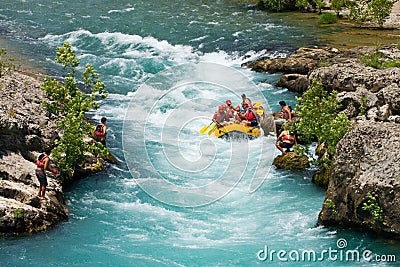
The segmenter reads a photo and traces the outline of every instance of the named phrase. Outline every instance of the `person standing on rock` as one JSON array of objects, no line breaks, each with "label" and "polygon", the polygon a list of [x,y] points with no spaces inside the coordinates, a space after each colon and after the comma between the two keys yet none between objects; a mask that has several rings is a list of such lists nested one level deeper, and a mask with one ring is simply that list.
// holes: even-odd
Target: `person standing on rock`
[{"label": "person standing on rock", "polygon": [[[50,159],[49,157],[51,150],[46,150],[41,154],[40,154],[36,163],[37,166],[35,172],[36,176],[39,181],[39,187],[38,196],[42,199],[47,199],[45,195],[45,193],[47,185],[47,179],[45,171],[49,168]],[[54,172],[52,173],[57,173],[57,170],[54,169],[50,171]]]},{"label": "person standing on rock", "polygon": [[94,137],[96,141],[102,143],[105,148],[106,146],[106,120],[108,120],[104,117],[103,117],[100,124],[97,124],[94,133]]}]

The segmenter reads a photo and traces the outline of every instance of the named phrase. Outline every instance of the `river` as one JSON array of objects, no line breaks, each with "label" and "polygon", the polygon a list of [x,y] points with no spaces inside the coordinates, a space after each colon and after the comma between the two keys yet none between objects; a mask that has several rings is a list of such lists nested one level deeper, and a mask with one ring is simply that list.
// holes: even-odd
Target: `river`
[{"label": "river", "polygon": [[29,62],[33,67],[55,76],[60,75],[61,69],[54,62],[56,48],[67,40],[80,55],[82,64],[91,63],[100,74],[110,94],[101,104],[101,108],[87,115],[95,122],[107,116],[108,135],[106,144],[122,164],[109,166],[106,171],[76,182],[65,192],[70,212],[70,220],[54,228],[28,237],[0,239],[0,265],[5,266],[231,266],[280,265],[289,266],[396,265],[388,262],[399,250],[399,243],[375,237],[359,230],[347,230],[317,226],[318,215],[323,203],[325,191],[311,182],[313,168],[299,171],[278,170],[271,166],[272,158],[278,154],[272,137],[230,142],[199,134],[199,129],[208,124],[216,106],[229,98],[235,105],[240,103],[240,94],[245,93],[255,102],[260,100],[268,111],[278,109],[280,99],[295,107],[295,94],[273,85],[279,75],[254,73],[240,66],[243,62],[262,56],[268,58],[285,56],[301,46],[320,45],[320,36],[333,30],[318,26],[314,20],[293,19],[289,16],[258,11],[237,1],[192,1],[152,0],[86,1],[66,0],[27,1],[3,0],[0,9],[0,31],[3,44]]}]

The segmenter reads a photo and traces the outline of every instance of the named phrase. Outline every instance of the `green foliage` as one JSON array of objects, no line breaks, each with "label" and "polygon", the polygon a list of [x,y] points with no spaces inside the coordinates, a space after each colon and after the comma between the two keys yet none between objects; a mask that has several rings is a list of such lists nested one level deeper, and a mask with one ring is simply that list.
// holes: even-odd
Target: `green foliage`
[{"label": "green foliage", "polygon": [[309,4],[307,0],[296,0],[296,2],[295,6],[302,10],[305,10],[307,8]]},{"label": "green foliage", "polygon": [[57,145],[52,154],[60,170],[65,173],[69,173],[73,171],[74,167],[83,163],[86,159],[85,153],[88,152],[95,155],[100,154],[108,154],[108,150],[98,143],[88,144],[84,141],[85,136],[90,135],[93,127],[86,120],[85,114],[91,110],[99,108],[98,99],[103,99],[107,97],[107,93],[104,89],[104,83],[98,80],[99,74],[96,73],[90,64],[86,66],[82,76],[80,77],[83,81],[84,86],[83,90],[90,93],[86,94],[78,88],[78,77],[76,70],[80,63],[80,61],[68,42],[64,42],[63,46],[58,48],[56,62],[62,64],[64,69],[67,73],[62,84],[58,81],[49,77],[45,77],[44,82],[41,87],[45,92],[50,101],[42,103],[52,114],[61,115],[61,120],[57,122],[57,126],[63,130],[62,138],[56,143]]},{"label": "green foliage", "polygon": [[359,23],[366,22],[368,18],[368,8],[367,10],[368,1],[364,0],[358,1],[353,1],[348,1],[346,4],[347,7],[350,11],[348,18],[351,20]]},{"label": "green foliage", "polygon": [[353,0],[346,3],[347,8],[350,10],[349,19],[353,21],[361,23],[368,21],[376,22],[381,28],[384,22],[389,16],[393,7],[393,0],[375,0],[367,1],[368,0],[355,1]]},{"label": "green foliage", "polygon": [[364,94],[361,98],[361,102],[360,111],[359,115],[365,115],[367,108],[367,99],[365,95]]},{"label": "green foliage", "polygon": [[382,67],[382,63],[384,56],[381,52],[377,51],[375,51],[375,52],[363,55],[359,55],[361,56],[359,57],[365,66],[374,67],[372,68],[381,69]]},{"label": "green foliage", "polygon": [[285,10],[285,6],[287,5],[287,1],[285,0],[262,0],[265,9],[278,12]]},{"label": "green foliage", "polygon": [[329,12],[325,12],[324,14],[323,12],[319,19],[319,23],[322,24],[329,24],[336,23],[338,20],[337,16],[334,14]]},{"label": "green foliage", "polygon": [[346,0],[331,0],[330,3],[331,9],[335,11],[337,15],[338,17],[340,12],[343,8],[344,8],[346,4]]},{"label": "green foliage", "polygon": [[314,1],[317,11],[318,9],[319,14],[323,13],[322,12],[322,8],[325,7],[326,4],[325,3],[323,0],[312,0],[313,3]]},{"label": "green foliage", "polygon": [[366,67],[367,66],[372,67],[376,69],[380,69],[396,67],[400,67],[400,61],[399,59],[389,60],[385,60],[386,58],[384,54],[378,51],[375,51],[375,52],[359,56],[360,59]]},{"label": "green foliage", "polygon": [[350,123],[346,115],[338,112],[340,105],[336,98],[337,93],[333,92],[329,94],[323,87],[321,83],[314,79],[308,89],[301,97],[297,97],[299,103],[296,107],[296,111],[301,119],[300,121],[296,123],[296,129],[302,140],[310,141],[317,137],[318,143],[325,143],[326,148],[328,153],[332,155],[335,153],[337,144],[343,136],[348,130]]},{"label": "green foliage", "polygon": [[379,222],[383,221],[383,211],[380,206],[379,206],[375,197],[370,194],[372,193],[368,193],[366,196],[367,203],[363,203],[363,205],[362,209],[366,211],[369,211],[374,220]]},{"label": "green foliage", "polygon": [[14,59],[12,58],[6,57],[7,53],[6,49],[2,48],[1,50],[0,48],[0,78],[5,75],[10,74],[14,71],[15,71],[17,67],[14,63]]},{"label": "green foliage", "polygon": [[23,210],[19,208],[18,208],[13,211],[13,215],[15,219],[22,219],[23,217]]},{"label": "green foliage", "polygon": [[338,211],[336,210],[336,206],[332,200],[331,199],[327,199],[324,203],[324,205],[331,209],[333,215],[336,216],[338,215]]},{"label": "green foliage", "polygon": [[382,67],[383,68],[391,68],[395,67],[399,68],[400,66],[400,60],[398,59],[393,59],[395,60],[385,61],[383,62]]},{"label": "green foliage", "polygon": [[300,156],[303,155],[309,155],[310,151],[309,153],[309,150],[307,146],[300,145],[298,144],[294,146],[293,145],[293,149],[295,153],[295,154]]},{"label": "green foliage", "polygon": [[371,20],[377,23],[382,28],[383,24],[389,16],[391,12],[393,5],[393,1],[389,0],[372,0],[368,5],[368,9],[370,13],[371,17]]}]

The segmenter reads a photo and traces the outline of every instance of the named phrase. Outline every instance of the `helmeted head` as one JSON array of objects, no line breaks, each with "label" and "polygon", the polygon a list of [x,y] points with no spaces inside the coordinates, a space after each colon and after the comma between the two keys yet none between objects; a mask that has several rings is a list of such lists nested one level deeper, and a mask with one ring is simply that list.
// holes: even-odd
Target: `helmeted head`
[{"label": "helmeted head", "polygon": [[231,102],[232,101],[228,99],[227,101],[226,99],[226,103],[228,106],[232,104]]}]

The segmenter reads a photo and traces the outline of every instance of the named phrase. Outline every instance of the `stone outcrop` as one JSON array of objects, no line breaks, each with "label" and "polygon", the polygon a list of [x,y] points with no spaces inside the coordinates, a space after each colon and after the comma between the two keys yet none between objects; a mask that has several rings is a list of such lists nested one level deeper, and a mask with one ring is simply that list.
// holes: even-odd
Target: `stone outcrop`
[{"label": "stone outcrop", "polygon": [[303,155],[298,155],[294,152],[288,152],[284,155],[280,155],[275,158],[273,162],[273,165],[279,169],[302,169],[310,167],[310,164],[308,159],[307,156]]},{"label": "stone outcrop", "polygon": [[263,72],[276,73],[278,72],[282,74],[276,85],[281,87],[285,87],[292,91],[301,93],[307,90],[309,84],[307,76],[310,71],[315,69],[320,66],[322,62],[324,62],[338,54],[339,50],[326,47],[316,47],[312,48],[301,48],[286,58],[262,59],[246,63],[245,66],[249,67],[252,71]]},{"label": "stone outcrop", "polygon": [[[400,238],[400,179],[398,175],[400,171],[400,128],[398,124],[380,122],[366,121],[359,124],[345,135],[338,145],[334,160],[332,171],[324,203],[331,201],[332,205],[324,204],[319,216],[319,223],[334,226],[340,225],[349,226],[359,226],[367,228],[378,233],[385,234],[392,238]],[[382,220],[377,219],[370,211],[363,208],[364,204],[368,204],[368,193],[376,197],[377,211],[381,210]]]},{"label": "stone outcrop", "polygon": [[[380,60],[386,61],[400,58],[400,49],[396,44],[380,47],[360,47],[341,52],[325,48],[324,51],[331,51],[331,55],[322,52],[322,60],[316,57],[312,57],[309,52],[304,53],[304,49],[299,49],[296,56],[289,56],[288,59],[264,60],[248,65],[255,70],[274,72],[278,71],[284,73],[278,84],[296,92],[304,91],[314,78],[320,81],[328,91],[337,90],[337,98],[342,106],[341,111],[346,114],[353,124],[352,128],[339,142],[331,170],[321,168],[314,174],[313,181],[327,189],[326,197],[319,218],[319,224],[334,226],[360,226],[393,238],[400,238],[399,202],[400,194],[399,162],[400,134],[400,68],[375,69],[364,65],[359,56],[378,52],[384,56]],[[302,58],[298,63],[302,62],[307,65],[304,69],[285,66],[297,58]],[[317,153],[319,158],[327,156],[323,149]],[[370,197],[374,198],[375,204],[370,206]],[[316,53],[321,53],[320,49],[315,49]],[[314,59],[314,63],[307,62]],[[307,82],[303,82],[306,76]]]},{"label": "stone outcrop", "polygon": [[35,162],[38,156],[44,149],[53,147],[60,134],[56,126],[56,118],[45,110],[41,103],[45,98],[44,92],[40,88],[40,79],[20,72],[15,72],[0,78],[0,235],[20,235],[44,230],[68,219],[68,209],[65,202],[63,187],[75,179],[103,170],[105,167],[102,161],[94,157],[78,170],[76,176],[47,173],[48,183],[46,192],[47,200],[41,200],[38,196],[39,183],[35,174]]}]

